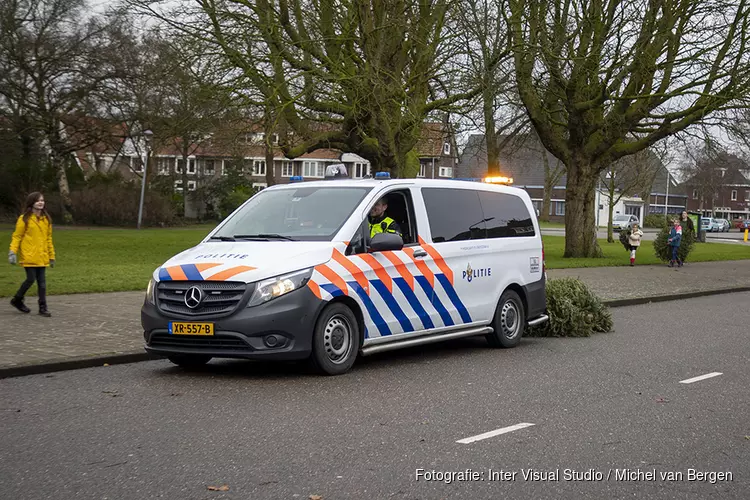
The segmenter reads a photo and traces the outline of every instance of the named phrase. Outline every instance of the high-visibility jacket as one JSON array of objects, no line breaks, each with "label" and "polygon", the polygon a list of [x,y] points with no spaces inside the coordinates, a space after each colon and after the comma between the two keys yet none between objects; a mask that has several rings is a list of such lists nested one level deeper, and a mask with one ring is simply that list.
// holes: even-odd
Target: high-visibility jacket
[{"label": "high-visibility jacket", "polygon": [[16,254],[18,259],[18,264],[24,267],[45,267],[49,266],[51,260],[55,260],[55,250],[52,241],[52,228],[51,221],[46,217],[39,217],[32,213],[28,218],[28,222],[24,222],[22,214],[17,220],[16,227],[11,239],[10,250]]},{"label": "high-visibility jacket", "polygon": [[389,217],[385,217],[382,221],[374,223],[370,222],[370,238],[374,237],[376,233],[386,232],[395,234],[399,231],[394,226],[395,221]]}]

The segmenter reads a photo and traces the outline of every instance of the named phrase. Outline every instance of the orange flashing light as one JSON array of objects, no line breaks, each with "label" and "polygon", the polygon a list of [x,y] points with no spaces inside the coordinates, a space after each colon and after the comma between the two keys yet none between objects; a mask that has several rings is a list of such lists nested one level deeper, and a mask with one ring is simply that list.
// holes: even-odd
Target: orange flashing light
[{"label": "orange flashing light", "polygon": [[482,180],[486,183],[499,184],[512,184],[513,182],[513,178],[503,177],[487,177]]}]

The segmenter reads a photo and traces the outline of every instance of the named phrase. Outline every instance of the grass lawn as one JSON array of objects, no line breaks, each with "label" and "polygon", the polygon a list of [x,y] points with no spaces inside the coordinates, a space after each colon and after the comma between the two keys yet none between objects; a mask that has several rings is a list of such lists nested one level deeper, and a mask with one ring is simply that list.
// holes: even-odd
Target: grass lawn
[{"label": "grass lawn", "polygon": [[[145,290],[152,272],[166,260],[177,253],[198,243],[215,226],[204,225],[185,228],[154,229],[66,228],[53,229],[53,241],[57,255],[56,268],[47,270],[47,287],[49,295],[73,293]],[[12,296],[25,277],[22,267],[9,265],[6,259],[12,232],[10,226],[4,225],[0,230],[0,244],[3,260],[0,264],[0,297]],[[36,295],[36,286],[34,284],[27,295]]]},{"label": "grass lawn", "polygon": [[[598,259],[567,259],[563,258],[565,242],[564,236],[543,236],[546,266],[550,269],[592,267],[601,267],[624,266],[629,265],[629,253],[618,240],[609,244],[605,239],[600,239],[599,243],[605,257]],[[699,262],[750,259],[750,244],[743,245],[724,243],[695,243],[688,257],[688,262]],[[637,252],[636,260],[638,265],[649,264],[666,264],[655,257],[653,246],[653,241],[643,241],[640,248]]]},{"label": "grass lawn", "polygon": [[[57,228],[53,235],[58,259],[56,268],[47,270],[48,290],[49,295],[75,293],[144,290],[152,271],[173,255],[196,244],[214,227],[205,225],[186,228],[154,229],[65,228]],[[564,236],[544,236],[547,267],[551,269],[562,268],[616,266],[629,265],[629,255],[618,241],[609,245],[604,239],[599,241],[605,255],[603,259],[563,259]],[[696,244],[689,258],[690,262],[707,261],[750,259],[750,245],[741,245],[714,243]],[[0,261],[0,297],[12,296],[26,275],[21,267],[9,265]],[[652,242],[646,240],[639,251],[637,259],[639,264],[659,264],[654,254]],[[0,229],[0,246],[5,249],[9,248],[12,226],[2,225]],[[33,286],[28,295],[36,295],[36,286]]]},{"label": "grass lawn", "polygon": [[540,228],[545,229],[562,229],[566,228],[564,223],[554,222],[547,222],[539,221],[540,227]]}]

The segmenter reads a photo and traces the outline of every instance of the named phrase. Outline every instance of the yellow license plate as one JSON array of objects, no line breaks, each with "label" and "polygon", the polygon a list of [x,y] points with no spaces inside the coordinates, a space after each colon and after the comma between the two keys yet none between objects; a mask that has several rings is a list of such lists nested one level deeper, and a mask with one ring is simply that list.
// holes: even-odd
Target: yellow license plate
[{"label": "yellow license plate", "polygon": [[191,335],[214,336],[214,323],[197,323],[175,322],[169,322],[169,333],[175,335]]}]

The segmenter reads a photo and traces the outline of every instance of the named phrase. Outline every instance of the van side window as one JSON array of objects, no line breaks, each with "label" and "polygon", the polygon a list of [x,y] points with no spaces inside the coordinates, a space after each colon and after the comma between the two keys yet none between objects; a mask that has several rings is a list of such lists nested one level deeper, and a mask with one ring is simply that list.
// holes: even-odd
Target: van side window
[{"label": "van side window", "polygon": [[531,216],[525,204],[521,198],[512,194],[486,191],[479,191],[479,197],[487,227],[487,238],[497,238],[527,236],[536,236]]},{"label": "van side window", "polygon": [[481,239],[486,238],[486,229],[485,220],[477,191],[472,190],[440,188],[421,188],[429,221],[433,242],[461,241],[473,239]]}]

